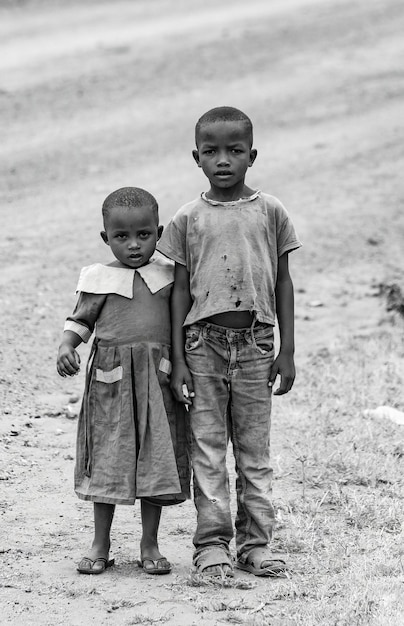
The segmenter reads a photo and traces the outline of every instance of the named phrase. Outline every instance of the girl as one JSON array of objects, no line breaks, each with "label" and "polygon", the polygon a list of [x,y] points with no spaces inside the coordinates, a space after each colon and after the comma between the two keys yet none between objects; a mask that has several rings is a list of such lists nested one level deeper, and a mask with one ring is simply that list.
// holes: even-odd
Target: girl
[{"label": "girl", "polygon": [[173,281],[173,266],[162,258],[152,257],[163,227],[159,225],[158,206],[154,197],[143,189],[127,187],[118,190],[107,196],[102,208],[104,227],[101,237],[111,248],[116,260],[109,265],[95,264],[82,269],[77,289],[80,294],[73,314],[67,319],[57,359],[57,371],[63,377],[78,374],[81,360],[76,349],[82,341],[87,342],[94,330],[95,336],[88,363],[85,388],[78,426],[75,477],[75,489],[77,497],[94,502],[94,539],[88,555],[81,560],[77,569],[82,574],[100,574],[115,562],[109,558],[110,531],[116,504],[133,504],[136,498],[141,498],[142,531],[140,564],[148,574],[168,574],[172,565],[160,554],[157,538],[162,506],[180,503],[189,497],[190,472],[187,449],[187,424],[183,406],[174,400],[169,387],[170,361],[170,325],[169,302]]}]

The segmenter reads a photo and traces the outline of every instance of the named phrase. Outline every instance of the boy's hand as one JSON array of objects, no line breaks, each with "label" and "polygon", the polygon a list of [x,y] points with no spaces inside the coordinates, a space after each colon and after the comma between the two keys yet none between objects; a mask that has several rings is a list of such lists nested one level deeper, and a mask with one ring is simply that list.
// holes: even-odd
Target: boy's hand
[{"label": "boy's hand", "polygon": [[182,361],[173,366],[171,377],[171,389],[176,400],[186,405],[186,407],[192,404],[192,399],[195,395],[194,393],[192,377],[185,362]]},{"label": "boy's hand", "polygon": [[78,353],[73,346],[67,343],[62,343],[59,348],[57,360],[57,370],[60,376],[65,377],[74,375],[78,373],[80,369],[80,357]]},{"label": "boy's hand", "polygon": [[280,385],[276,391],[274,391],[274,395],[282,395],[289,392],[293,385],[295,377],[295,369],[293,355],[290,355],[280,352],[272,365],[268,385],[272,387],[277,376],[280,375],[281,379]]}]

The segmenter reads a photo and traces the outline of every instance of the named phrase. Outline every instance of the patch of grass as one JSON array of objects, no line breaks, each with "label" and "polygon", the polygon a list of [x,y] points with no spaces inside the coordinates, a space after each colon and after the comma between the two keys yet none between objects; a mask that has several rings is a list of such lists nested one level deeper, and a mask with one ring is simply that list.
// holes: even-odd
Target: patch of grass
[{"label": "patch of grass", "polygon": [[249,589],[255,588],[257,584],[255,581],[250,581],[224,576],[221,577],[212,575],[210,576],[198,574],[197,572],[192,572],[186,580],[188,585],[192,587],[207,587],[212,589],[217,588]]},{"label": "patch of grass", "polygon": [[165,615],[155,618],[142,614],[138,614],[131,617],[126,623],[128,626],[137,625],[150,625],[169,622],[170,617]]},{"label": "patch of grass", "polygon": [[[288,554],[291,570],[291,579],[270,590],[267,600],[288,605],[288,619],[298,626],[328,625],[343,626],[395,626],[404,622],[404,596],[402,592],[404,580],[404,513],[402,505],[404,494],[403,428],[392,423],[365,418],[363,411],[383,404],[404,409],[404,338],[395,328],[385,328],[378,337],[347,339],[342,348],[334,351],[320,351],[302,371],[296,390],[277,410],[277,416],[290,434],[288,447],[285,451],[282,466],[292,472],[300,487],[298,495],[277,503],[277,530],[275,534],[274,549]],[[256,626],[260,621],[250,622]]]},{"label": "patch of grass", "polygon": [[177,525],[177,527],[173,529],[168,532],[169,535],[182,535],[189,536],[193,534],[195,529]]}]

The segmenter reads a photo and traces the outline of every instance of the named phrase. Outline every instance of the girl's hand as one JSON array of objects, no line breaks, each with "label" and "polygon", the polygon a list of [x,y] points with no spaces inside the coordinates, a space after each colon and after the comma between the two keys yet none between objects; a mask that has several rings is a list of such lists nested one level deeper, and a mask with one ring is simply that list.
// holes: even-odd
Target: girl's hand
[{"label": "girl's hand", "polygon": [[272,387],[278,374],[281,378],[280,386],[274,391],[274,395],[282,395],[289,392],[293,385],[295,377],[295,368],[293,356],[285,353],[280,352],[274,361],[271,370],[268,385]]},{"label": "girl's hand", "polygon": [[77,375],[80,369],[80,357],[78,353],[72,345],[67,343],[62,343],[59,348],[56,367],[59,375],[63,377]]},{"label": "girl's hand", "polygon": [[193,387],[193,383],[191,375],[185,361],[181,361],[173,366],[171,377],[171,389],[176,400],[186,405],[186,407],[192,404],[192,398],[195,396]]}]

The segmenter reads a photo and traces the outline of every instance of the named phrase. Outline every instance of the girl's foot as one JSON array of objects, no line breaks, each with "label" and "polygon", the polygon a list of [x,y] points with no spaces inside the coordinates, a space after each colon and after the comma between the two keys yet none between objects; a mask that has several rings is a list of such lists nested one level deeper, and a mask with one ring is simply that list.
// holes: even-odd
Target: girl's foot
[{"label": "girl's foot", "polygon": [[83,557],[79,563],[77,569],[82,574],[102,574],[106,569],[114,564],[114,559],[109,559],[109,553],[110,545],[105,546],[103,545],[96,545],[94,542],[87,556]]},{"label": "girl's foot", "polygon": [[98,557],[97,559],[93,560],[88,557],[83,557],[77,567],[77,571],[82,574],[91,574],[95,575],[103,573],[106,569],[114,565],[114,559],[109,559],[102,557]]},{"label": "girl's foot", "polygon": [[145,572],[149,574],[167,574],[171,572],[171,564],[160,552],[157,544],[142,540],[140,545],[141,551],[141,556],[138,562],[139,566],[142,567]]},{"label": "girl's foot", "polygon": [[153,559],[149,557],[143,557],[138,560],[138,565],[148,574],[156,575],[160,575],[169,574],[172,568],[170,562],[163,556],[157,559]]}]

